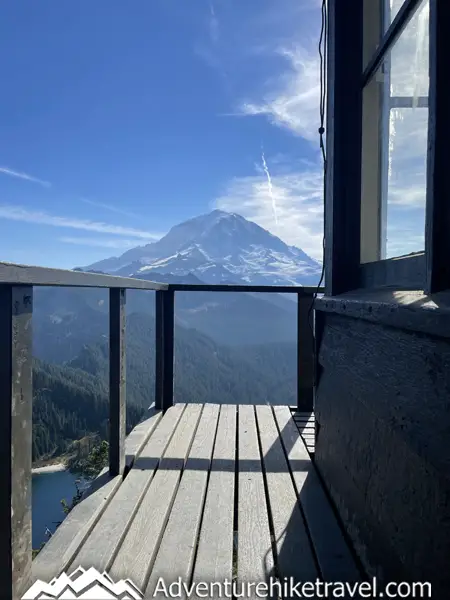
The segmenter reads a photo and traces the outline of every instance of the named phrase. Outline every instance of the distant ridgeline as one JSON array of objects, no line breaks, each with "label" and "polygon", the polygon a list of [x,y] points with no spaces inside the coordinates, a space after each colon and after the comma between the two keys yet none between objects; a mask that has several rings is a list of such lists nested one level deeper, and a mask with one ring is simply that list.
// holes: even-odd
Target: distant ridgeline
[{"label": "distant ridgeline", "polygon": [[[107,321],[101,313],[93,310],[86,321],[78,320],[64,327],[62,336],[58,325],[47,320],[38,319],[35,335],[35,360],[33,374],[34,399],[33,406],[33,461],[88,451],[99,439],[107,439],[108,427],[108,362]],[[221,345],[200,332],[177,325],[175,336],[175,402],[250,403],[254,404],[279,402],[285,404],[294,403],[296,386],[296,345],[290,341],[242,347]],[[134,313],[127,317],[127,426],[128,431],[144,418],[154,395],[154,365],[155,355],[154,336],[154,321],[150,315]],[[48,359],[55,363],[64,339],[68,341],[63,364],[49,364]]]}]

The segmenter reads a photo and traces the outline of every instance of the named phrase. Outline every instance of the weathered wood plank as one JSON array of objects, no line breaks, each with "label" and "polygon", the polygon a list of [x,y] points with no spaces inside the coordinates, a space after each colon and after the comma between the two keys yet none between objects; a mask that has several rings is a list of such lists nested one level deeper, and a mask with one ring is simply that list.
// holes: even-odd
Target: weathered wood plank
[{"label": "weathered wood plank", "polygon": [[149,486],[164,451],[168,446],[183,412],[185,405],[178,405],[168,412],[161,419],[159,414],[155,414],[154,429],[146,445],[117,492],[114,502],[108,505],[100,519],[70,566],[74,568],[81,566],[85,568],[95,567],[98,571],[108,570],[120,546],[121,541],[127,530]]},{"label": "weathered wood plank", "polygon": [[12,263],[0,262],[0,284],[14,284],[38,286],[88,287],[101,288],[122,288],[148,290],[164,290],[169,288],[168,284],[153,282],[145,280],[96,273],[92,273],[70,270],[49,268],[15,264]]},{"label": "weathered wood plank", "polygon": [[[148,575],[151,570],[174,500],[178,487],[181,473],[193,439],[201,413],[202,405],[194,404],[188,404],[183,414],[172,439],[161,461],[160,466],[153,479],[132,521],[109,571],[110,575],[115,579],[130,578],[141,590],[146,585]],[[168,410],[168,413],[176,409],[176,405]]]},{"label": "weathered wood plank", "polygon": [[126,341],[125,337],[126,317],[126,290],[121,288],[112,288],[109,295],[110,299],[109,312],[109,351],[110,355],[109,370],[109,467],[111,476],[123,473],[125,466],[126,409]]},{"label": "weathered wood plank", "polygon": [[28,286],[0,286],[0,420],[2,424],[2,434],[0,438],[0,479],[1,483],[0,504],[0,563],[2,567],[2,575],[0,579],[0,597],[17,599],[30,585],[32,551],[31,522],[31,479],[32,429],[32,323],[33,289]]},{"label": "weathered wood plank", "polygon": [[234,514],[236,435],[236,421],[237,417],[236,406],[222,404],[221,408],[212,464],[199,540],[198,552],[194,569],[193,581],[198,582],[231,581],[233,573],[233,551],[234,535],[233,530]]},{"label": "weathered wood plank", "polygon": [[182,581],[189,582],[192,570],[196,545],[202,513],[219,414],[219,405],[206,404],[203,409],[201,417],[170,515],[150,576],[145,593],[146,597],[153,597],[160,577],[167,586],[179,577]]},{"label": "weathered wood plank", "polygon": [[327,581],[360,581],[360,576],[350,550],[347,544],[304,444],[299,435],[287,407],[273,407],[283,446],[288,457],[296,489],[306,520],[323,578]]},{"label": "weathered wood plank", "polygon": [[291,578],[295,581],[315,581],[318,575],[313,553],[301,512],[284,450],[281,443],[271,407],[267,406],[256,406],[256,413],[270,504],[277,556],[276,557],[277,571],[280,578]]},{"label": "weathered wood plank", "polygon": [[297,427],[302,433],[314,435],[315,431],[315,427],[313,425],[309,425],[309,424],[305,426],[304,424],[296,422],[297,423],[295,423]]},{"label": "weathered wood plank", "polygon": [[254,407],[247,405],[240,405],[238,415],[238,465],[239,469],[238,484],[238,541],[237,564],[237,580],[242,583],[249,582],[268,582],[269,578],[274,576],[274,564],[262,468],[259,449]]},{"label": "weathered wood plank", "polygon": [[301,417],[296,417],[294,414],[294,421],[299,424],[302,424],[306,426],[313,426],[315,422],[315,419],[313,418],[307,419],[309,418]]},{"label": "weathered wood plank", "polygon": [[136,458],[138,457],[145,446],[152,432],[162,416],[162,413],[154,408],[148,410],[148,417],[134,428],[127,437],[125,441],[125,468],[127,472],[132,466]]},{"label": "weathered wood plank", "polygon": [[293,416],[297,418],[314,419],[314,413],[312,412],[306,412],[294,411],[293,414]]}]

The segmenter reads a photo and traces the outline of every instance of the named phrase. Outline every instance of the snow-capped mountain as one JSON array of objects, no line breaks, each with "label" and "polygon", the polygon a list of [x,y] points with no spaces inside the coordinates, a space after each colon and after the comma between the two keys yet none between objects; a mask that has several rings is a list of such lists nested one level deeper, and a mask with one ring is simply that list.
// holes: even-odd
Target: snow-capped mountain
[{"label": "snow-capped mountain", "polygon": [[251,284],[314,285],[319,281],[321,265],[298,248],[286,244],[280,239],[256,224],[239,215],[218,210],[209,213],[189,220],[175,226],[159,241],[131,249],[118,257],[114,257],[92,264],[84,269],[94,270],[126,276],[146,276],[150,280],[152,272],[182,276],[192,273],[206,283],[234,282]]}]

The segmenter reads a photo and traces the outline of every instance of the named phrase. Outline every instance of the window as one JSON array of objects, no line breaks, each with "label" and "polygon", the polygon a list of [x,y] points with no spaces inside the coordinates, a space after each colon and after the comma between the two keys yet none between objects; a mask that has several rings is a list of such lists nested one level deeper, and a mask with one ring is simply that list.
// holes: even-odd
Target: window
[{"label": "window", "polygon": [[383,32],[387,31],[404,3],[404,0],[384,0],[383,10],[384,14],[382,15],[383,19]]},{"label": "window", "polygon": [[346,0],[328,0],[327,121],[327,162],[325,194],[325,294],[336,295],[362,288],[393,286],[398,289],[425,290],[428,294],[450,289],[450,182],[448,154],[450,135],[450,88],[448,84],[448,58],[450,54],[450,0],[363,0],[353,3],[350,12]]},{"label": "window", "polygon": [[[419,2],[388,0],[377,2],[367,0],[365,4],[363,44],[366,69],[363,95],[362,130],[361,264],[425,251],[425,230],[427,179],[426,169],[427,157],[429,66],[429,0]],[[392,29],[396,35],[391,37]]]}]

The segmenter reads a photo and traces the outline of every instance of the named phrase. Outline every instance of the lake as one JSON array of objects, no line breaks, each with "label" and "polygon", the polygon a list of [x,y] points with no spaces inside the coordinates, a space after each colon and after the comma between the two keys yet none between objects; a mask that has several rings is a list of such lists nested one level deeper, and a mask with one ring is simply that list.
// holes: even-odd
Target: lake
[{"label": "lake", "polygon": [[76,492],[75,482],[80,478],[67,471],[59,471],[51,473],[32,474],[32,545],[33,549],[37,549],[42,543],[48,539],[46,532],[47,528],[53,533],[56,528],[56,524],[64,519],[65,515],[61,503],[61,499],[65,499],[70,505]]}]

